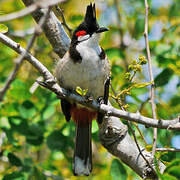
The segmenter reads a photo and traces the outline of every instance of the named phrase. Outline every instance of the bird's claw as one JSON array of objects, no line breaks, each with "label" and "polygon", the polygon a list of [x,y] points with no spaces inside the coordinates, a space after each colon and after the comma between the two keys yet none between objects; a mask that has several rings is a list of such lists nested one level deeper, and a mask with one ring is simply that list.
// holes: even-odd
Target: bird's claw
[{"label": "bird's claw", "polygon": [[85,101],[88,103],[92,103],[93,99],[93,97],[91,96],[85,96]]},{"label": "bird's claw", "polygon": [[97,101],[99,105],[104,104],[104,100],[103,97],[98,97]]}]

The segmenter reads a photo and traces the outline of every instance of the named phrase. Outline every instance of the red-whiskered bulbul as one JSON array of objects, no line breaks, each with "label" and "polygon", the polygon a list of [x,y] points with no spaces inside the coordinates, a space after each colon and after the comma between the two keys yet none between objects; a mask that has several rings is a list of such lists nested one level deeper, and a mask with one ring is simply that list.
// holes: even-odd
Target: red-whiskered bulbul
[{"label": "red-whiskered bulbul", "polygon": [[[59,60],[56,67],[56,77],[60,86],[68,90],[76,92],[76,89],[78,86],[82,89],[88,89],[87,94],[85,95],[92,97],[96,100],[101,99],[107,104],[109,91],[109,84],[110,68],[108,60],[104,51],[99,45],[100,33],[107,31],[108,29],[104,27],[99,27],[96,18],[96,12],[95,5],[91,4],[87,6],[86,13],[84,20],[75,30],[73,33],[71,44],[69,50],[62,59]],[[76,132],[75,147],[73,163],[73,169],[74,175],[89,175],[92,170],[92,160],[91,137],[91,132],[92,120],[97,117],[98,123],[101,123],[104,115],[93,110],[79,104],[62,99],[61,102],[61,107],[67,121],[69,121],[71,116],[76,125]]]}]

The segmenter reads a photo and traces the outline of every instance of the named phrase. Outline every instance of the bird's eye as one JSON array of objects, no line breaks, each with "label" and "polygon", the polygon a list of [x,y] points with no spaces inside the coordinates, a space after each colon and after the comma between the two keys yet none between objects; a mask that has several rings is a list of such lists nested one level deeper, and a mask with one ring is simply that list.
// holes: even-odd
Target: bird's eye
[{"label": "bird's eye", "polygon": [[78,31],[76,34],[77,37],[83,36],[87,34],[87,32],[83,30],[82,31]]}]

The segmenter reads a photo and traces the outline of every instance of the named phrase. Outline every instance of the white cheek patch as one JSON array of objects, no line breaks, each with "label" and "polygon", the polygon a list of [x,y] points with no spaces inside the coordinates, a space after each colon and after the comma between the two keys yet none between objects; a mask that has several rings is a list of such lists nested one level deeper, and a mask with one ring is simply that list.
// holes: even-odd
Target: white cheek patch
[{"label": "white cheek patch", "polygon": [[78,41],[83,41],[89,39],[90,35],[83,35],[85,36],[80,36],[78,37]]}]

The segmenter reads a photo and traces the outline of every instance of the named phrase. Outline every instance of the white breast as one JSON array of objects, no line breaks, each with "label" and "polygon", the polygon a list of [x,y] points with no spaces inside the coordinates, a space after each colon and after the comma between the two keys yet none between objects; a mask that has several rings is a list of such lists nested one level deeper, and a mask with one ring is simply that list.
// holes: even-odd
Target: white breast
[{"label": "white breast", "polygon": [[74,63],[72,59],[70,59],[68,51],[66,54],[63,59],[60,60],[57,65],[56,72],[56,76],[61,86],[67,89],[71,89],[75,90],[77,86],[81,87],[81,89],[88,89],[88,94],[92,96],[96,99],[100,96],[104,96],[104,85],[105,81],[109,75],[109,64],[107,58],[103,60],[100,59],[98,55],[101,51],[101,48],[98,46],[90,47],[92,46],[86,46],[88,45],[84,42],[77,45],[77,49],[80,54],[82,58],[82,59],[81,63]]}]

